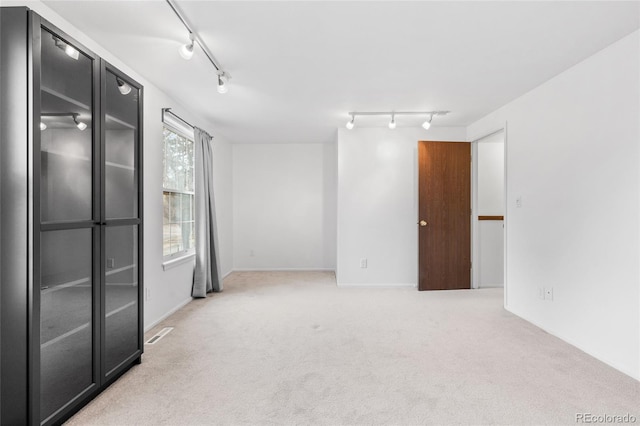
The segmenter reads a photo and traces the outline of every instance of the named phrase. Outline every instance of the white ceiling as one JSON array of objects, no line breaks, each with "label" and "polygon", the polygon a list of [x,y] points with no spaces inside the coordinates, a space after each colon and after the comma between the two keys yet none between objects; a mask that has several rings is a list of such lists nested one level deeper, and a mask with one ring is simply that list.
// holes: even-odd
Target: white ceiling
[{"label": "white ceiling", "polygon": [[[185,62],[176,50],[188,40],[186,31],[165,1],[43,1],[47,5],[146,78],[214,123],[212,133],[225,135],[231,142],[331,142],[337,128],[347,123],[349,111],[432,110],[452,110],[448,116],[434,118],[434,126],[466,126],[640,27],[640,3],[606,1],[572,2],[435,2],[356,1],[352,2],[198,1],[175,0],[191,24],[232,77],[227,95],[217,94],[215,71],[197,48],[193,59]],[[388,118],[358,119],[359,125],[386,126]],[[419,125],[421,118],[398,118],[398,126]]]}]

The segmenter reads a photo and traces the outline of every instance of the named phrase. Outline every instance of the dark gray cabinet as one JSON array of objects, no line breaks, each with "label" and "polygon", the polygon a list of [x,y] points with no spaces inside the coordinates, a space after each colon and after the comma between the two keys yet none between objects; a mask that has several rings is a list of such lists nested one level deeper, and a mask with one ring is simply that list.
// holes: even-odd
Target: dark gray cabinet
[{"label": "dark gray cabinet", "polygon": [[24,7],[0,7],[0,424],[54,424],[62,422],[133,365],[140,362],[143,349],[142,292],[142,86],[118,70],[38,15]]}]

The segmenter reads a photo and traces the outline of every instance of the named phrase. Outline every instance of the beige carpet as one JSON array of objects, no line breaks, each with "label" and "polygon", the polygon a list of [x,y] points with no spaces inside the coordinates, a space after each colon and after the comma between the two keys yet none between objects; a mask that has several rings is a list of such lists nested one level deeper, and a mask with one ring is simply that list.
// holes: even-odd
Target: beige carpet
[{"label": "beige carpet", "polygon": [[166,325],[176,328],[154,346],[146,346],[144,360],[69,421],[71,425],[228,425],[236,424],[310,425],[537,424],[576,424],[576,413],[635,415],[640,423],[640,383],[626,376],[503,310],[501,289],[466,291],[424,292],[409,289],[337,288],[332,272],[249,272],[232,274],[225,281],[225,292],[193,302],[155,328],[147,337]]}]

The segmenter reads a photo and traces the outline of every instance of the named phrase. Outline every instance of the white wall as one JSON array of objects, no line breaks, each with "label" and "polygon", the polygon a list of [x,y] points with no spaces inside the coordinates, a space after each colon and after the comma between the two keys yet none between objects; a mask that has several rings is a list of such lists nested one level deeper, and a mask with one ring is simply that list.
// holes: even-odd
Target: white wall
[{"label": "white wall", "polygon": [[[511,311],[633,377],[640,379],[640,245],[639,119],[640,33],[637,31],[468,127],[468,136],[472,139],[507,124],[507,247],[506,307]],[[553,301],[540,300],[537,293],[542,286],[553,287]],[[522,196],[522,208],[516,208],[515,199]]]},{"label": "white wall", "polygon": [[[233,203],[232,178],[232,144],[219,136],[215,136],[213,142],[214,178],[214,188],[216,212],[216,216],[218,227],[218,241],[219,245],[221,270],[223,277],[229,274],[233,271]],[[212,128],[213,134],[215,134],[215,128]]]},{"label": "white wall", "polygon": [[[117,52],[108,52],[42,3],[37,1],[15,1],[3,0],[3,6],[14,6],[25,5],[35,11],[121,70],[144,85],[144,142],[143,146],[144,188],[144,286],[150,290],[151,298],[144,303],[144,323],[146,330],[190,300],[194,264],[193,260],[166,271],[162,269],[162,134],[161,107],[172,107],[175,112],[190,122],[209,131],[215,136],[215,130],[211,124],[199,117],[195,111],[190,111],[117,58]],[[215,187],[222,266],[223,272],[231,269],[232,260],[231,245],[231,175],[228,165],[231,161],[231,151],[228,143],[217,137],[214,141],[214,153],[218,153],[215,160],[217,166]]]},{"label": "white wall", "polygon": [[[338,207],[337,278],[339,285],[359,285],[416,286],[418,269],[417,196],[417,143],[421,140],[446,141],[465,141],[465,128],[432,127],[428,132],[421,128],[356,128],[352,130],[338,129]],[[360,268],[360,259],[367,259],[367,268]]]},{"label": "white wall", "polygon": [[234,270],[335,269],[335,146],[331,144],[237,144],[233,145],[233,160]]}]

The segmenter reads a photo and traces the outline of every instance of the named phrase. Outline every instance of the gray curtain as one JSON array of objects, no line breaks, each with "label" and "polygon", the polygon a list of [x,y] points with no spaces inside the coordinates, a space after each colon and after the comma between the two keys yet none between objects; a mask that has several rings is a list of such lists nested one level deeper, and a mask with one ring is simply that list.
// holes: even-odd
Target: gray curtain
[{"label": "gray curtain", "polygon": [[212,137],[204,130],[194,127],[195,163],[195,222],[196,244],[196,261],[192,293],[192,297],[201,298],[206,297],[206,294],[213,291],[217,292],[223,289],[221,277],[219,258],[213,183],[213,164]]}]

